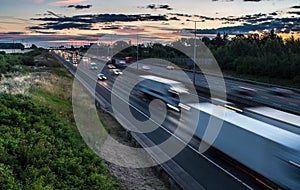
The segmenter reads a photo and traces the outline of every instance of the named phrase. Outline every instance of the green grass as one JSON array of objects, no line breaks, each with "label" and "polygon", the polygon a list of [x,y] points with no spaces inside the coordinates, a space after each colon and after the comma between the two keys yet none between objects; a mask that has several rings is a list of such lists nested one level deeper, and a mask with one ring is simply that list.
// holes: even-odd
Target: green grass
[{"label": "green grass", "polygon": [[[29,91],[30,96],[40,105],[46,106],[46,107],[55,112],[58,116],[64,120],[69,123],[72,129],[76,131],[76,140],[80,141],[84,143],[82,138],[75,124],[72,105],[72,90],[73,78],[71,74],[64,68],[51,68],[47,68],[50,73],[50,75],[46,78],[45,82],[37,86],[31,88]],[[114,186],[113,190],[114,189],[123,189],[122,185],[117,181],[115,177],[111,175],[107,172],[99,175],[103,175],[103,180],[106,181],[108,187]],[[99,116],[100,121],[108,133],[110,133],[110,127],[106,123],[100,115]],[[94,157],[99,157],[94,152]],[[92,151],[91,149],[86,151]],[[103,189],[107,189],[104,186]]]},{"label": "green grass", "polygon": [[29,90],[29,94],[40,104],[47,106],[50,109],[54,111],[64,117],[67,117],[70,121],[74,121],[73,117],[72,108],[71,95],[72,79],[67,71],[63,68],[51,68],[49,76],[46,76],[45,82],[36,86],[34,86]]}]

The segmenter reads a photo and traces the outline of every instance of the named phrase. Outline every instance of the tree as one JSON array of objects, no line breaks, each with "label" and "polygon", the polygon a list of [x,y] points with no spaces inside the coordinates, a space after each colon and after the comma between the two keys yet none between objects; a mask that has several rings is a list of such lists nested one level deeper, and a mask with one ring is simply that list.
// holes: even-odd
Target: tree
[{"label": "tree", "polygon": [[31,49],[37,49],[38,47],[34,44],[32,44],[30,48]]}]

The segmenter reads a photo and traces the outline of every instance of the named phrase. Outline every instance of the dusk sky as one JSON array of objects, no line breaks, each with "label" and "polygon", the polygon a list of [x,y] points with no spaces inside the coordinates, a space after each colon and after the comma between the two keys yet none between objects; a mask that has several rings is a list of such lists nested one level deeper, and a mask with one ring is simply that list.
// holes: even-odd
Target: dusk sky
[{"label": "dusk sky", "polygon": [[142,1],[136,0],[45,0],[16,0],[12,1],[2,0],[0,10],[0,42],[9,42],[16,41],[30,44],[34,43],[40,46],[46,46],[66,44],[75,44],[79,45],[84,43],[115,40],[120,39],[134,41],[138,33],[140,40],[147,41],[169,41],[186,36],[193,36],[194,22],[188,20],[197,21],[197,31],[198,35],[207,35],[214,36],[217,32],[233,34],[246,33],[257,31],[259,32],[268,31],[275,28],[278,33],[297,35],[300,30],[300,5],[299,0],[189,0],[181,1],[167,0],[163,1],[153,0],[146,0]]}]

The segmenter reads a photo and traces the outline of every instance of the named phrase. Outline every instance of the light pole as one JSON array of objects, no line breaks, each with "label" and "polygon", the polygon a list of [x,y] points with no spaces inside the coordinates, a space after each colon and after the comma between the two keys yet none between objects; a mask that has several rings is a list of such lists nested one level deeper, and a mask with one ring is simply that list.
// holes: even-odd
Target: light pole
[{"label": "light pole", "polygon": [[136,57],[137,69],[138,71],[138,58],[139,60],[138,53],[138,49],[139,51],[138,46],[138,33],[137,36],[137,44],[136,53]]},{"label": "light pole", "polygon": [[109,56],[112,60],[112,44],[113,34],[110,34],[110,43],[108,47],[108,58]]},{"label": "light pole", "polygon": [[195,76],[196,62],[196,33],[197,29],[196,24],[197,22],[201,22],[201,21],[187,20],[190,21],[194,22],[194,28],[195,26],[194,31],[194,55],[193,60],[194,58],[193,71],[193,83],[195,86]]}]

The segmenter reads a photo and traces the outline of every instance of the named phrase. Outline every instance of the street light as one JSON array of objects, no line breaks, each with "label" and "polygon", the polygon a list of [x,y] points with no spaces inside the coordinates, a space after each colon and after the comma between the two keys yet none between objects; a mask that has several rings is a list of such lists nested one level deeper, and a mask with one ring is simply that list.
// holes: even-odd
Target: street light
[{"label": "street light", "polygon": [[110,34],[110,43],[108,47],[108,57],[112,58],[113,55],[112,48],[113,34]]},{"label": "street light", "polygon": [[138,33],[137,35],[137,45],[136,52],[137,50],[136,54],[136,58],[137,68],[138,71],[138,57],[139,59],[138,54]]},{"label": "street light", "polygon": [[198,22],[203,22],[201,21],[188,20],[186,21],[190,21],[194,22],[195,29],[194,30],[194,56],[193,60],[194,58],[193,71],[193,83],[195,86],[195,76],[196,62],[196,29],[197,31],[196,24]]}]

